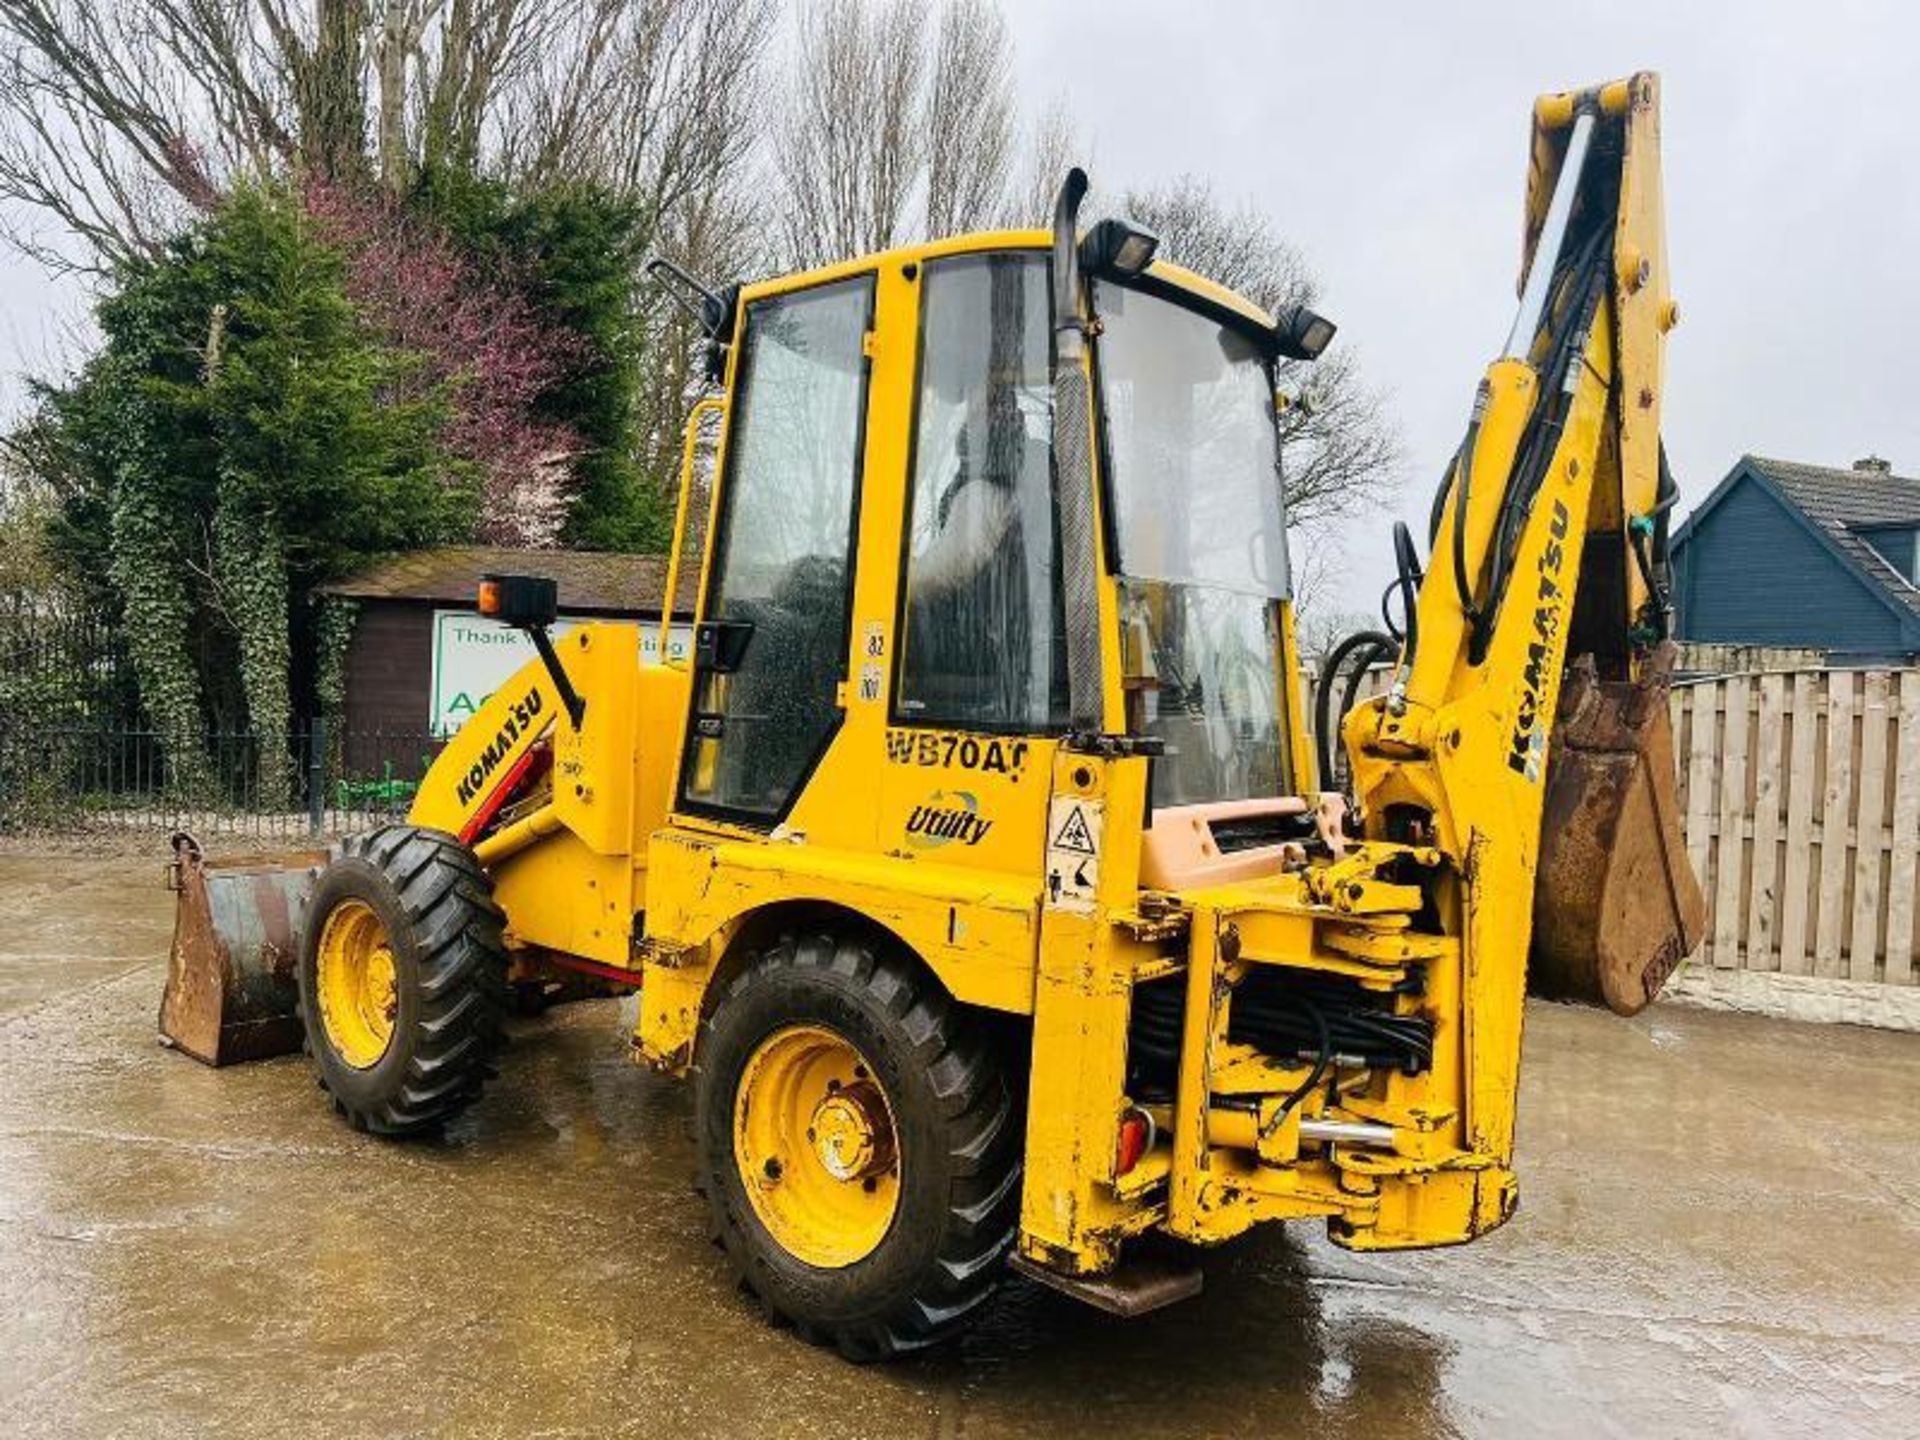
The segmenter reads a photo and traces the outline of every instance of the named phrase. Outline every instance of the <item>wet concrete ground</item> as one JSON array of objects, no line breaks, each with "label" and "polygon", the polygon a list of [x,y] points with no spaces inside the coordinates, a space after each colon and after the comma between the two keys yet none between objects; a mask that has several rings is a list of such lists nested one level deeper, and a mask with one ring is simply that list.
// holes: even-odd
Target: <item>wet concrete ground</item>
[{"label": "wet concrete ground", "polygon": [[1636,1021],[1548,1006],[1530,1012],[1522,1132],[1523,1210],[1497,1235],[1460,1250],[1368,1258],[1341,1253],[1307,1227],[1263,1233],[1211,1259],[1201,1299],[1135,1322],[1113,1321],[1023,1282],[956,1352],[899,1367],[857,1369],[765,1326],[728,1285],[690,1189],[689,1093],[625,1060],[626,1005],[580,1004],[519,1027],[500,1082],[442,1143],[393,1145],[350,1133],[333,1118],[298,1057],[214,1072],[156,1046],[152,1033],[171,909],[155,862],[0,855],[0,1431],[21,1435],[997,1435],[1920,1434],[1920,1037],[1660,1008]]}]

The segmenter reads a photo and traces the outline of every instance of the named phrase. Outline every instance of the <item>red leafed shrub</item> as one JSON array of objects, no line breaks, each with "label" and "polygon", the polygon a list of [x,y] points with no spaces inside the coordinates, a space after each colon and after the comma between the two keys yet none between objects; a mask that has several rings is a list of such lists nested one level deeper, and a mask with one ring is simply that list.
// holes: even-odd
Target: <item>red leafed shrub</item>
[{"label": "red leafed shrub", "polygon": [[442,440],[451,456],[475,469],[482,505],[475,538],[490,544],[549,547],[558,541],[573,489],[573,461],[582,444],[571,427],[539,416],[536,402],[583,360],[585,346],[579,335],[545,321],[522,293],[484,273],[442,233],[412,218],[386,198],[316,181],[303,192],[307,214],[348,259],[347,291],[367,324],[389,343],[421,356],[421,368],[407,381],[421,396],[439,390],[451,410]]}]

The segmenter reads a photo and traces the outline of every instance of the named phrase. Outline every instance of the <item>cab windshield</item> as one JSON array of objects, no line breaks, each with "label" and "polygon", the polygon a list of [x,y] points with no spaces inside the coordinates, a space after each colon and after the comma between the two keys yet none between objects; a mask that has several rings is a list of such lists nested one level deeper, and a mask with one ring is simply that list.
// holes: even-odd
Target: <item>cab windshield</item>
[{"label": "cab windshield", "polygon": [[1288,788],[1279,674],[1279,602],[1290,593],[1271,370],[1261,346],[1250,336],[1197,310],[1146,291],[1097,280],[1093,295],[1100,327],[1096,354],[1105,426],[1108,496],[1113,507],[1130,730],[1163,740],[1166,754],[1154,766],[1154,804],[1167,805],[1271,797]]}]

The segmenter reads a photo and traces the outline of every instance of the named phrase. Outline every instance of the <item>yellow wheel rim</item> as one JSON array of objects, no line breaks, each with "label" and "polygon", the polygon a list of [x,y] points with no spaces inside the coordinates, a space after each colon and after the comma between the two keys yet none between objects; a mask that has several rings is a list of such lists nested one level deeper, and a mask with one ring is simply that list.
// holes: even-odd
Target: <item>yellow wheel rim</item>
[{"label": "yellow wheel rim", "polygon": [[391,1044],[398,1004],[395,960],[385,928],[370,906],[359,900],[346,900],[329,912],[318,945],[316,987],[323,1030],[333,1050],[343,1062],[355,1069],[368,1069],[378,1063]]},{"label": "yellow wheel rim", "polygon": [[815,1025],[780,1028],[759,1045],[747,1062],[735,1093],[734,1156],[746,1194],[760,1222],[783,1249],[805,1264],[824,1269],[846,1267],[874,1252],[886,1235],[898,1208],[900,1175],[897,1134],[888,1098],[861,1052],[837,1033]]}]

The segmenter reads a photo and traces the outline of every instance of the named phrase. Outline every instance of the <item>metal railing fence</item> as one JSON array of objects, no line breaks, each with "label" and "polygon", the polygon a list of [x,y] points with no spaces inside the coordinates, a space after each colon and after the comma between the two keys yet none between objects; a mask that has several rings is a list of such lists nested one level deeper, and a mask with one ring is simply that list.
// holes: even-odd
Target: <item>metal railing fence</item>
[{"label": "metal railing fence", "polygon": [[192,766],[171,764],[160,736],[151,729],[107,725],[31,724],[31,717],[9,716],[0,721],[0,833],[20,835],[189,830],[203,837],[240,837],[270,841],[335,835],[405,815],[421,777],[444,741],[425,731],[343,731],[316,719],[299,726],[277,746],[250,732],[211,732]]}]

